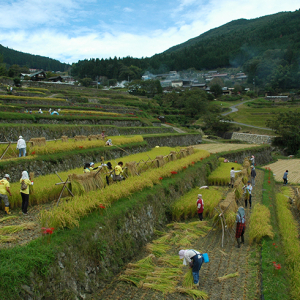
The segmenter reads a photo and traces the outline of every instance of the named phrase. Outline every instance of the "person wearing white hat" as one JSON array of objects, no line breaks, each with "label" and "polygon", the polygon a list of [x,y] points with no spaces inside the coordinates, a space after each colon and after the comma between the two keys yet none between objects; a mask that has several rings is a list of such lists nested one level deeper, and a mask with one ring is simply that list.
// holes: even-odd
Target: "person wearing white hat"
[{"label": "person wearing white hat", "polygon": [[18,140],[16,149],[20,150],[19,151],[19,157],[24,156],[25,158],[26,154],[26,143],[22,136],[19,136],[19,140]]},{"label": "person wearing white hat", "polygon": [[9,206],[8,193],[11,197],[12,195],[10,190],[10,186],[9,182],[10,178],[9,174],[5,174],[3,179],[0,180],[0,203],[2,199],[3,200],[5,205],[5,214],[10,214],[9,210]]},{"label": "person wearing white hat", "polygon": [[193,278],[194,280],[194,284],[197,286],[199,286],[199,272],[201,268],[203,261],[204,263],[203,255],[199,252],[193,249],[189,249],[187,250],[180,250],[178,254],[180,259],[183,259],[183,264],[186,265],[190,264],[189,265],[192,269]]},{"label": "person wearing white hat", "polygon": [[22,199],[22,209],[23,215],[28,215],[27,210],[29,202],[29,186],[32,185],[33,185],[33,180],[32,182],[29,178],[28,172],[27,171],[23,171],[22,174],[22,176],[20,180],[21,186],[20,191]]}]

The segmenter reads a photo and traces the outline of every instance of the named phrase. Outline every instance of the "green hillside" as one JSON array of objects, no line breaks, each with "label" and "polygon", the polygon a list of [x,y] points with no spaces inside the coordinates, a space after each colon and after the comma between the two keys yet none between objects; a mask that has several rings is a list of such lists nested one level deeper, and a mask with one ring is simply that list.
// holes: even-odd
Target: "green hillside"
[{"label": "green hillside", "polygon": [[18,51],[5,47],[0,44],[0,58],[2,57],[4,63],[10,66],[16,64],[20,66],[26,66],[29,68],[42,69],[48,71],[65,71],[71,66],[54,59],[48,57],[44,57],[39,55],[35,55]]}]

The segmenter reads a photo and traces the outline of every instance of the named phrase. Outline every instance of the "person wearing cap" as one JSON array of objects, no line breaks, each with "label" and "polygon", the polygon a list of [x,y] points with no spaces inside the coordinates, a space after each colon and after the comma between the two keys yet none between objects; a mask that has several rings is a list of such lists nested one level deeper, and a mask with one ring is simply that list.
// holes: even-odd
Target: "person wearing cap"
[{"label": "person wearing cap", "polygon": [[21,186],[20,190],[22,201],[22,209],[23,215],[27,215],[28,214],[27,212],[29,201],[29,186],[32,185],[33,185],[33,180],[32,182],[29,178],[28,172],[27,171],[23,171],[22,174],[22,176],[20,180]]},{"label": "person wearing cap", "polygon": [[199,272],[204,261],[203,256],[201,253],[193,249],[189,249],[187,250],[180,250],[178,254],[180,259],[183,259],[183,265],[189,265],[192,269],[192,273],[194,281],[195,286],[199,286]]},{"label": "person wearing cap", "polygon": [[255,183],[256,171],[254,166],[251,166],[251,184],[253,188],[255,185]]},{"label": "person wearing cap", "polygon": [[236,235],[235,235],[237,242],[237,247],[240,248],[240,240],[239,240],[241,237],[241,243],[244,244],[244,233],[246,228],[246,224],[245,211],[243,207],[242,206],[238,208],[238,211],[236,217],[236,224],[237,222],[236,231]]},{"label": "person wearing cap", "polygon": [[247,208],[247,202],[249,198],[249,205],[251,210],[252,200],[252,190],[253,188],[250,181],[248,181],[246,186],[243,187],[243,190],[244,188],[246,194],[245,199],[245,208]]},{"label": "person wearing cap", "polygon": [[230,184],[232,188],[233,188],[235,180],[235,173],[241,172],[241,170],[235,171],[233,166],[230,171]]},{"label": "person wearing cap", "polygon": [[198,194],[197,203],[197,211],[200,221],[204,220],[203,219],[203,218],[204,202],[202,198],[202,194]]},{"label": "person wearing cap", "polygon": [[22,136],[19,136],[19,140],[18,138],[16,149],[20,150],[19,151],[19,157],[24,156],[25,158],[26,154],[26,143]]},{"label": "person wearing cap", "polygon": [[84,173],[87,173],[97,169],[99,168],[94,166],[96,165],[92,162],[87,164],[84,166]]},{"label": "person wearing cap", "polygon": [[9,206],[8,193],[11,197],[12,195],[10,189],[10,184],[9,182],[10,178],[9,174],[5,174],[3,179],[0,180],[0,201],[3,200],[5,205],[5,214],[10,214],[9,210]]}]

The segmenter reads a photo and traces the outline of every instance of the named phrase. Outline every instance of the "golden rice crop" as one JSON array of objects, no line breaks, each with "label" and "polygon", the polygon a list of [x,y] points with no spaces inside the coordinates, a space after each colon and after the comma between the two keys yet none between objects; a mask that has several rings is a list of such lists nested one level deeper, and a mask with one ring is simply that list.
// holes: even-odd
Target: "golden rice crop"
[{"label": "golden rice crop", "polygon": [[98,115],[115,116],[121,116],[124,114],[109,112],[102,111],[84,110],[80,110],[64,109],[63,112],[65,114],[83,114]]},{"label": "golden rice crop", "polygon": [[194,217],[197,213],[197,195],[201,193],[204,203],[204,211],[202,215],[212,217],[214,214],[214,209],[218,204],[222,198],[222,195],[218,188],[212,187],[209,189],[201,189],[197,188],[193,189],[187,193],[175,202],[171,207],[172,215],[173,220],[180,221],[178,220]]},{"label": "golden rice crop", "polygon": [[0,219],[0,223],[5,222],[5,221],[13,219],[18,218],[18,216],[7,216],[5,217],[4,217]]},{"label": "golden rice crop", "polygon": [[10,236],[6,236],[0,235],[0,245],[1,243],[12,242],[14,241],[18,238],[16,237]]},{"label": "golden rice crop", "polygon": [[167,253],[168,250],[170,250],[170,246],[165,244],[148,244],[146,247],[146,249],[152,253],[157,257],[159,257]]},{"label": "golden rice crop", "polygon": [[185,288],[191,289],[193,287],[194,281],[192,273],[192,270],[191,267],[185,275],[183,281],[183,283],[182,283]]},{"label": "golden rice crop", "polygon": [[235,169],[236,170],[241,170],[242,168],[243,167],[239,164],[230,162],[228,163],[220,163],[220,166],[209,175],[208,180],[208,184],[211,185],[222,185],[220,186],[228,185],[230,182],[230,171],[233,166]]},{"label": "golden rice crop", "polygon": [[57,98],[37,97],[20,96],[8,95],[0,95],[0,99],[2,99],[7,100],[5,99],[17,100],[32,101],[30,100],[37,101],[62,101],[66,102],[66,99],[62,98]]},{"label": "golden rice crop", "polygon": [[251,215],[250,223],[249,228],[249,242],[251,245],[254,240],[257,244],[263,237],[268,236],[272,239],[274,235],[273,229],[271,225],[271,219],[270,221],[271,215],[270,210],[265,206],[258,203],[258,204],[255,205]]},{"label": "golden rice crop", "polygon": [[298,236],[298,225],[294,218],[292,213],[289,208],[288,198],[283,194],[276,194],[276,206],[279,228],[286,258],[291,277],[291,294],[293,299],[299,299],[300,285],[300,259],[299,255],[300,251],[300,246]]},{"label": "golden rice crop", "polygon": [[[41,176],[34,178],[34,185],[35,189],[34,193],[30,193],[30,204],[32,205],[46,203],[58,199],[58,197],[62,188],[62,185],[54,185],[60,181],[56,174],[50,174],[48,175]],[[170,147],[161,147],[159,148],[153,148],[152,150],[145,152],[131,155],[123,157],[122,160],[124,163],[132,161],[138,161],[142,159],[147,160],[148,156],[153,160],[160,152],[162,155],[166,155],[175,149]],[[11,184],[12,197],[10,197],[10,204],[11,208],[21,206],[22,200],[20,194],[20,182],[16,182]],[[81,167],[74,169],[58,173],[60,177],[64,180],[66,180],[69,174],[83,174],[83,165]],[[79,194],[82,194],[83,187],[79,186],[74,187],[73,194],[77,194],[75,190],[77,188]],[[63,193],[63,197],[68,196],[68,192],[66,188]],[[114,165],[117,165],[117,160],[110,162]],[[199,152],[199,154],[207,155],[207,153]],[[105,180],[104,176],[102,180]],[[31,185],[29,189],[32,189]],[[20,177],[21,179],[21,172]]]},{"label": "golden rice crop", "polygon": [[163,167],[158,169],[152,169],[138,176],[128,178],[126,181],[120,184],[116,184],[109,186],[104,189],[91,192],[85,195],[80,196],[76,196],[69,202],[64,201],[58,206],[48,211],[41,211],[40,215],[40,219],[43,226],[58,228],[77,226],[80,218],[96,208],[99,204],[104,203],[108,204],[116,201],[121,198],[130,196],[133,193],[160,183],[160,177],[168,177],[172,176],[171,171],[181,171],[183,166],[193,165],[193,163],[200,160],[204,157],[210,155],[206,152],[200,151],[181,159],[170,162]]}]

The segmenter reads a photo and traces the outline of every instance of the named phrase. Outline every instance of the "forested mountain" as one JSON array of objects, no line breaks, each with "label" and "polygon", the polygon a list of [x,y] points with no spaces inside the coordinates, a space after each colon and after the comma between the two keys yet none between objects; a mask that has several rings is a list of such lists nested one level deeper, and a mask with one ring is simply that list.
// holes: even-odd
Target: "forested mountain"
[{"label": "forested mountain", "polygon": [[11,49],[5,47],[0,44],[0,55],[4,63],[9,67],[13,65],[26,66],[29,68],[38,69],[42,69],[46,71],[66,71],[71,66],[61,62],[57,60],[42,56],[25,53]]},{"label": "forested mountain", "polygon": [[154,73],[162,73],[172,70],[178,71],[193,68],[200,70],[208,70],[227,67],[242,67],[247,74],[250,83],[255,78],[256,84],[270,90],[281,89],[300,88],[300,74],[299,70],[300,56],[300,10],[293,12],[283,12],[250,20],[242,19],[233,21],[205,33],[180,45],[175,46],[162,53],[149,58],[136,59],[131,57],[108,59],[93,59],[80,61],[73,65],[72,74],[80,78],[87,77],[105,76],[120,80],[129,78],[133,79],[138,78],[145,70]]}]

